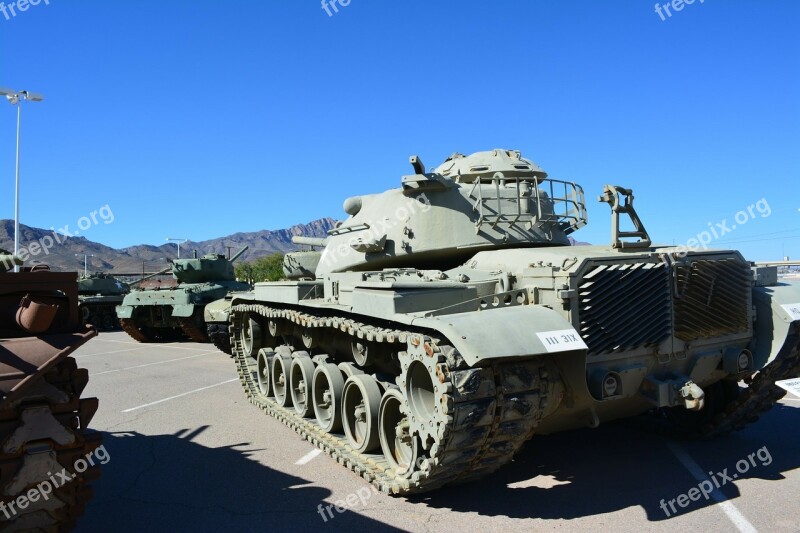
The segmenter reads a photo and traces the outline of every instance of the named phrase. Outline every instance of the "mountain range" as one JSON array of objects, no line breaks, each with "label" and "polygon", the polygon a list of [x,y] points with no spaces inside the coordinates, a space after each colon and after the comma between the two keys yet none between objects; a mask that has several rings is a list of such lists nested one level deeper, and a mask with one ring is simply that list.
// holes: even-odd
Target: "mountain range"
[{"label": "mountain range", "polygon": [[[167,259],[174,259],[177,255],[176,243],[167,243],[160,245],[150,245],[144,244],[117,249],[78,236],[66,237],[51,230],[30,227],[20,224],[20,256],[27,250],[26,266],[31,266],[39,262],[49,265],[53,270],[68,271],[83,271],[85,254],[88,272],[100,271],[121,274],[131,274],[157,271],[168,266]],[[304,224],[295,225],[285,229],[237,233],[223,237],[202,241],[189,241],[181,244],[181,257],[188,257],[195,250],[201,255],[208,253],[235,253],[244,246],[250,246],[240,260],[252,260],[278,252],[283,253],[299,249],[291,240],[294,235],[324,237],[337,221],[331,218],[323,218]],[[0,220],[0,248],[11,251],[13,247],[14,224],[12,220]]]},{"label": "mountain range", "polygon": [[[83,271],[85,255],[89,273],[97,271],[132,275],[144,272],[155,272],[168,266],[167,259],[177,258],[177,247],[175,243],[156,245],[143,244],[117,249],[78,236],[66,237],[49,230],[30,227],[20,224],[20,252],[29,267],[39,262],[49,265],[53,270],[66,271]],[[189,241],[181,244],[181,257],[188,257],[195,249],[199,255],[210,253],[235,253],[245,246],[249,247],[239,261],[252,260],[279,252],[284,253],[300,249],[292,241],[292,237],[300,235],[324,238],[337,222],[331,218],[323,218],[304,224],[298,224],[285,229],[237,233],[223,237],[202,241]],[[14,225],[12,220],[0,220],[0,248],[11,251],[13,247],[13,231]],[[572,245],[586,245],[590,243],[576,241],[570,237]],[[25,257],[23,251],[29,252]]]}]

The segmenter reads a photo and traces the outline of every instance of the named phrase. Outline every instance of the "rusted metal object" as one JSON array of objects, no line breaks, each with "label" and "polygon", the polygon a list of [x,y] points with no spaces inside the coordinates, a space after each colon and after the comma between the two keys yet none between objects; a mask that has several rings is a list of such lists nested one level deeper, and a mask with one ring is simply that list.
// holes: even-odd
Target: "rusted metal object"
[{"label": "rusted metal object", "polygon": [[88,483],[98,477],[101,462],[96,459],[105,453],[100,433],[87,434],[87,427],[98,408],[98,399],[80,397],[88,381],[88,371],[78,368],[72,353],[97,334],[94,328],[83,326],[78,309],[77,273],[54,273],[44,270],[13,273],[0,270],[0,529],[7,531],[32,530],[61,530],[70,528],[82,513],[91,493]]}]

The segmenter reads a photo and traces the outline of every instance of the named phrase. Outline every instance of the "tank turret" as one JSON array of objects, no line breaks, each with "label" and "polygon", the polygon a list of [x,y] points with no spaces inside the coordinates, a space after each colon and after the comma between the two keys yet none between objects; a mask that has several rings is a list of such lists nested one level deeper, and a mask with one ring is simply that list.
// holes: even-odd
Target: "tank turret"
[{"label": "tank turret", "polygon": [[85,277],[79,277],[78,284],[79,295],[84,295],[88,296],[93,295],[123,295],[129,293],[129,288],[128,284],[122,282],[111,275],[98,272]]},{"label": "tank turret", "polygon": [[456,153],[429,173],[416,155],[409,158],[415,173],[401,178],[401,187],[381,193],[351,197],[344,201],[344,210],[350,216],[330,231],[316,271],[317,277],[332,272],[411,266],[445,268],[456,266],[479,251],[494,249],[570,245],[568,235],[587,223],[583,189],[574,183],[547,178],[546,172],[516,151],[496,149],[466,156]]},{"label": "tank turret", "polygon": [[232,260],[228,260],[223,254],[207,254],[199,258],[177,259],[172,261],[172,267],[173,277],[180,283],[201,283],[219,281],[233,281],[236,279]]}]

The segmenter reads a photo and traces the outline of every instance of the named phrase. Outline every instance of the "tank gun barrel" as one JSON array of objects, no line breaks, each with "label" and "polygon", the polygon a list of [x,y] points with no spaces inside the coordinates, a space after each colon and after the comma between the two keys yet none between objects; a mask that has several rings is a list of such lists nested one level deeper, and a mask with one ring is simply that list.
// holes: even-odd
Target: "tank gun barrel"
[{"label": "tank gun barrel", "polygon": [[311,237],[303,236],[293,236],[291,241],[295,244],[305,245],[312,246],[318,246],[322,247],[326,245],[326,238]]},{"label": "tank gun barrel", "polygon": [[156,276],[163,274],[170,270],[173,267],[169,266],[159,271],[151,274],[150,274],[128,284],[131,287]]},{"label": "tank gun barrel", "polygon": [[246,245],[228,261],[233,262],[240,257],[243,253],[249,249],[249,246]]},{"label": "tank gun barrel", "polygon": [[800,266],[800,260],[787,260],[783,261],[776,261],[754,262],[758,266]]},{"label": "tank gun barrel", "polygon": [[18,256],[14,255],[0,252],[0,272],[12,270],[15,266],[22,266],[25,262]]}]

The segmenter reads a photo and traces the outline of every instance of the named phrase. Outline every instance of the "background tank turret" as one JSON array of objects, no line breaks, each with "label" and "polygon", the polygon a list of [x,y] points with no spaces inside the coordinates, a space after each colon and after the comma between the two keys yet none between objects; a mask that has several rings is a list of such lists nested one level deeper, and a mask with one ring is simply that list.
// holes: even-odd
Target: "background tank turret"
[{"label": "background tank turret", "polygon": [[251,287],[246,283],[236,281],[233,262],[246,251],[245,247],[228,260],[224,255],[212,254],[185,259],[172,260],[172,274],[178,283],[177,287],[141,290],[133,289],[116,309],[122,328],[132,337],[141,342],[187,338],[199,342],[209,342],[203,315],[203,309],[206,304],[225,297],[229,292],[247,290]]},{"label": "background tank turret", "polygon": [[111,275],[98,272],[85,277],[80,277],[78,281],[78,290],[81,314],[83,321],[94,325],[98,330],[107,331],[119,329],[119,324],[115,312],[116,306],[122,303],[124,297],[130,290],[128,284],[121,282]]},{"label": "background tank turret", "polygon": [[[88,483],[99,475],[100,464],[108,461],[101,433],[88,433],[88,426],[98,407],[97,398],[80,398],[88,380],[88,371],[78,367],[72,353],[97,334],[94,328],[82,324],[78,307],[77,273],[52,272],[43,265],[10,273],[14,265],[23,266],[20,259],[0,249],[0,406],[0,525],[0,529],[7,531],[58,531],[70,529],[81,514],[92,493]],[[53,484],[53,476],[63,470],[70,482]],[[76,469],[79,459],[89,468]]]},{"label": "background tank turret", "polygon": [[[298,238],[295,242],[323,249],[287,259],[286,270],[295,280],[256,284],[253,292],[232,295],[227,309],[232,349],[244,390],[252,403],[280,420],[370,482],[391,494],[408,494],[481,478],[507,463],[532,435],[589,426],[627,417],[658,424],[660,433],[713,437],[723,435],[754,420],[784,394],[775,381],[800,375],[800,283],[782,283],[768,271],[751,265],[736,251],[654,246],[634,208],[632,190],[606,185],[600,200],[611,205],[612,243],[602,246],[570,246],[568,236],[587,222],[583,194],[578,185],[548,178],[543,170],[515,151],[495,150],[466,156],[456,154],[429,173],[416,156],[411,158],[414,174],[401,178],[401,188],[347,199],[344,207],[349,216],[323,239]],[[746,395],[739,392],[742,379],[748,383]]]}]

